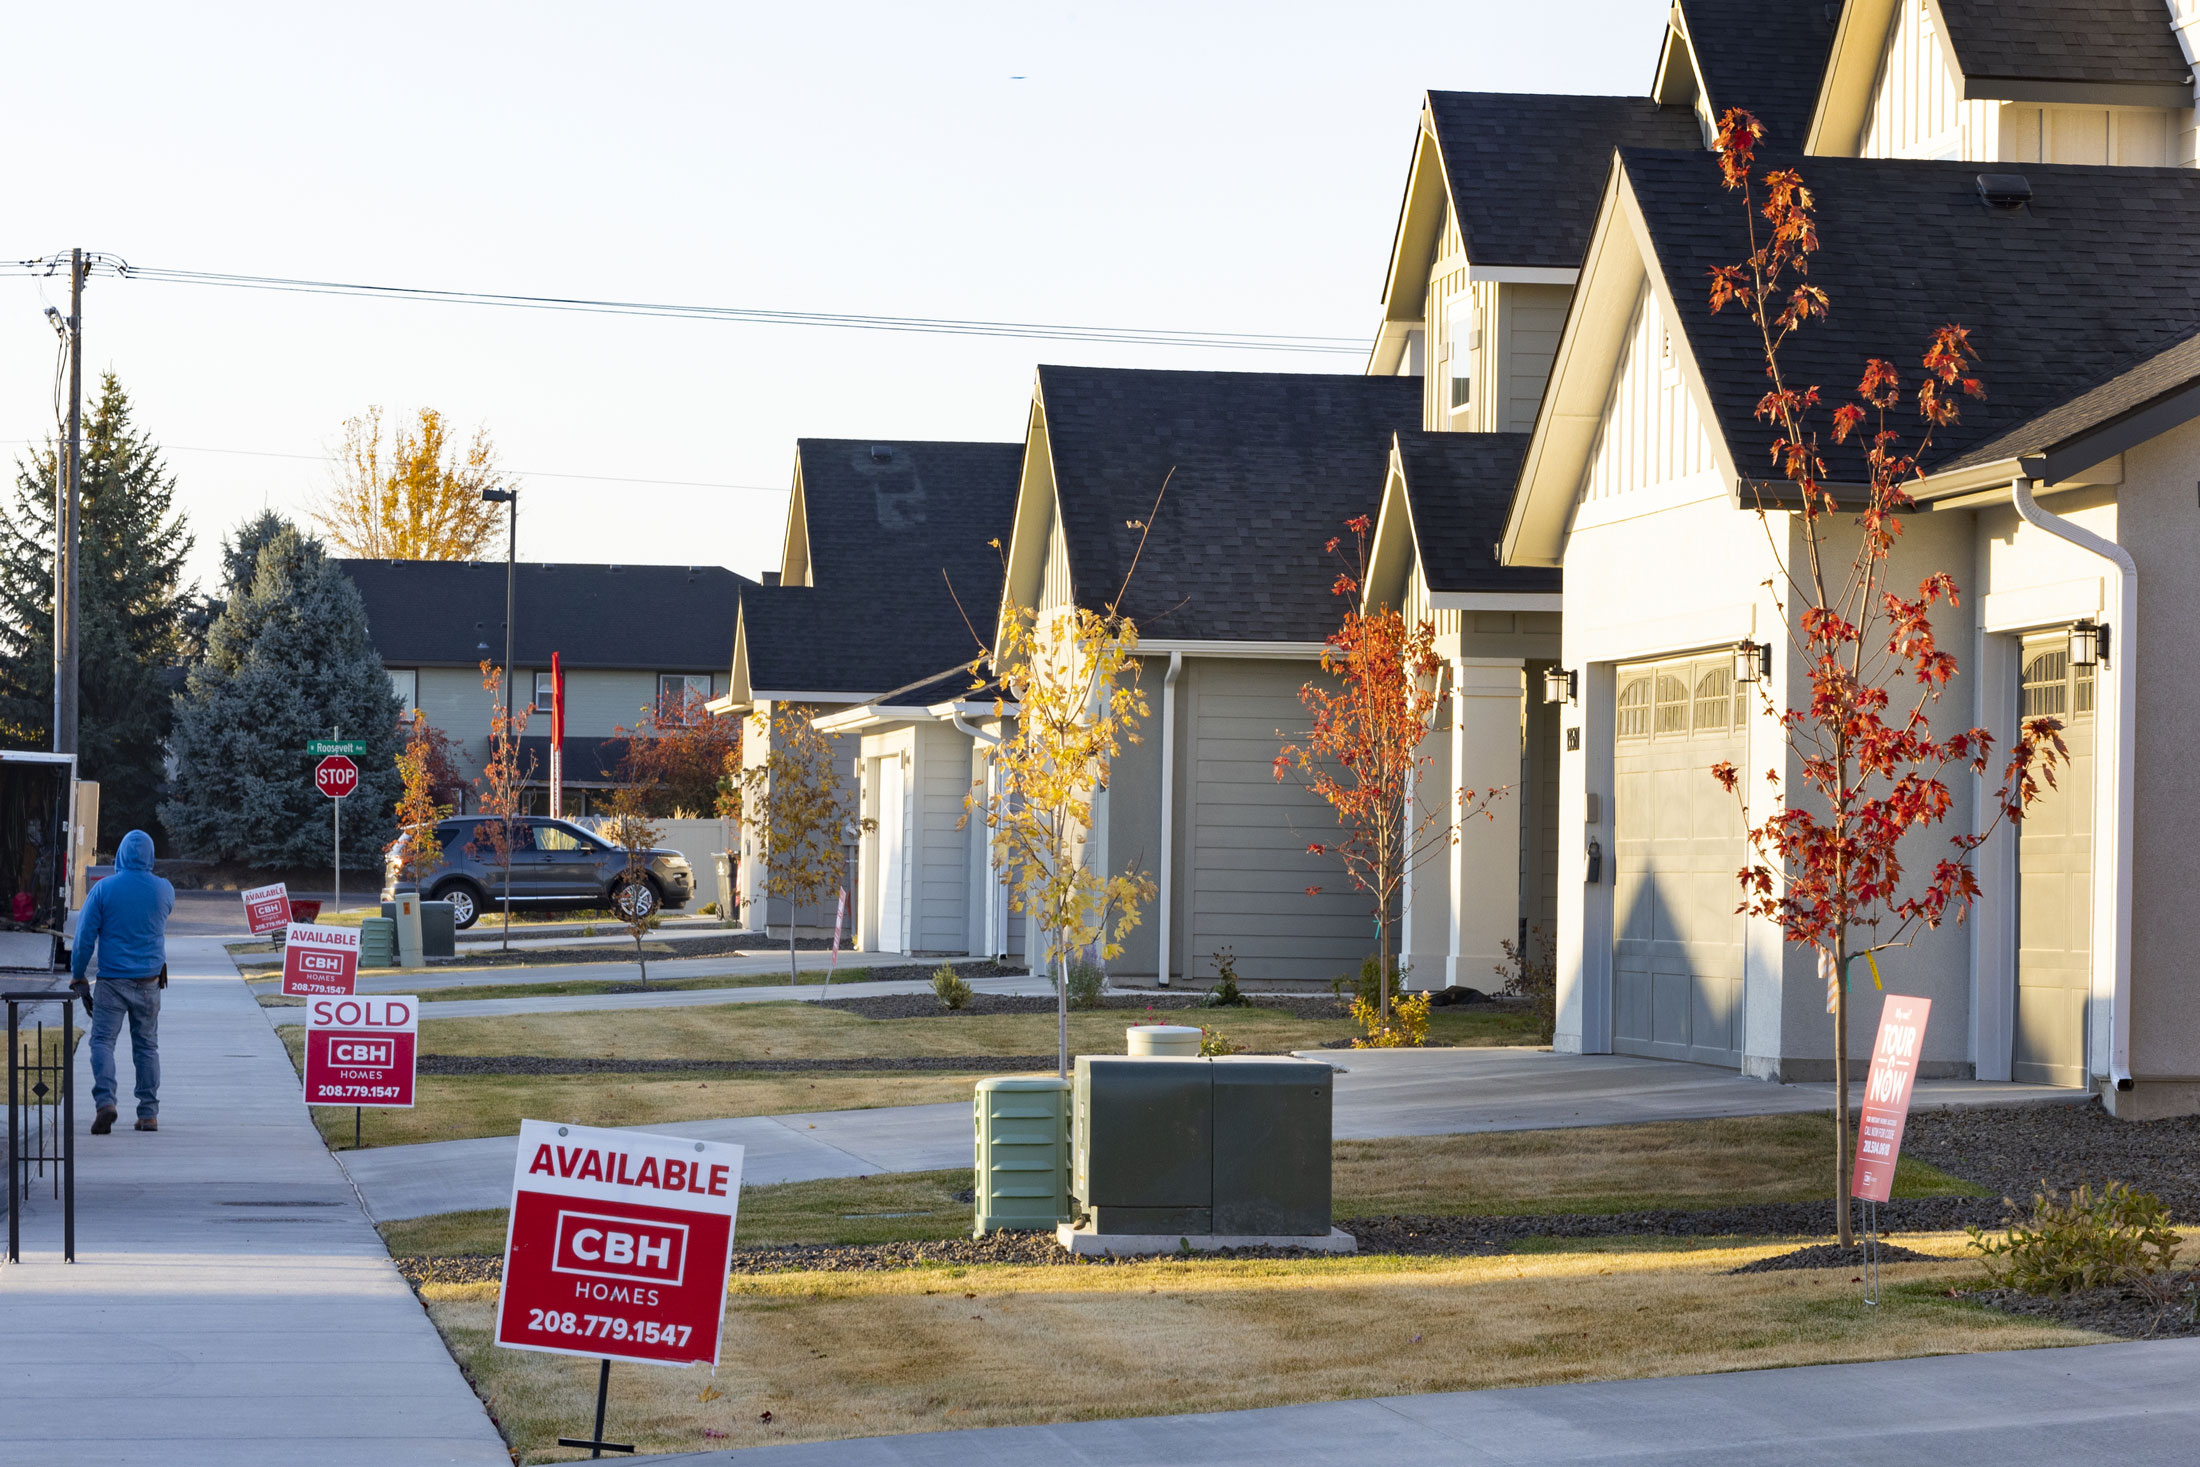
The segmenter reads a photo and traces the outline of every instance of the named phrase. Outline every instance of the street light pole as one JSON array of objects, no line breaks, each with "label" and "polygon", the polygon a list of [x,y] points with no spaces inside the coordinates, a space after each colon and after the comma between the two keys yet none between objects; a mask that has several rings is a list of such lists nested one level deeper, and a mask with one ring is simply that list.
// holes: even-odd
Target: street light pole
[{"label": "street light pole", "polygon": [[[507,598],[505,624],[505,652],[501,679],[508,730],[514,715],[513,700],[516,684],[513,667],[514,611],[516,564],[516,526],[517,490],[491,488],[480,491],[484,502],[501,503],[506,506],[508,527]],[[518,792],[508,783],[505,800],[504,825],[504,859],[506,875],[505,910],[506,940],[508,944],[510,905],[510,870],[513,812],[511,807]],[[512,747],[508,736],[506,748]]]},{"label": "street light pole", "polygon": [[69,403],[66,473],[57,476],[58,499],[55,520],[57,546],[55,599],[53,751],[69,755],[78,753],[80,665],[80,529],[82,436],[81,427],[82,296],[87,268],[82,249],[71,250],[70,314],[66,327],[69,350]]}]

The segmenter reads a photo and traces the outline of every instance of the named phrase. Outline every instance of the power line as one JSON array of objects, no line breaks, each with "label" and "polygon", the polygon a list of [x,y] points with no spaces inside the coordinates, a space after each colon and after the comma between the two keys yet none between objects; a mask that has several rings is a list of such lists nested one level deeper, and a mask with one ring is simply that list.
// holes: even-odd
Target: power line
[{"label": "power line", "polygon": [[[719,489],[781,494],[788,492],[788,485],[767,486],[715,481],[682,481],[612,475],[506,469],[499,471],[516,478],[565,480],[703,489]],[[158,451],[258,457],[307,462],[335,463],[340,461],[335,455],[293,453],[276,451],[161,444]],[[1,440],[16,445],[37,446],[41,440],[29,439]]]},{"label": "power line", "polygon": [[[1356,338],[1287,333],[1246,333],[840,313],[467,291],[442,288],[383,285],[133,265],[110,255],[92,256],[97,272],[132,279],[290,293],[641,317],[934,334],[1213,349],[1361,355],[1366,343]],[[0,272],[34,275],[50,274],[55,268],[51,257],[0,263]]]}]

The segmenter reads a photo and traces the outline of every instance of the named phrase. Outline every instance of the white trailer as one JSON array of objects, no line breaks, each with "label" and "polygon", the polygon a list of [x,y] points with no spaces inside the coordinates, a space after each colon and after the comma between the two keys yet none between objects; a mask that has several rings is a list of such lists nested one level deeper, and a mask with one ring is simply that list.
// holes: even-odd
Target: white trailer
[{"label": "white trailer", "polygon": [[23,750],[0,750],[0,969],[52,973],[65,962],[66,944],[85,896],[98,825],[99,785],[77,779],[75,756]]}]

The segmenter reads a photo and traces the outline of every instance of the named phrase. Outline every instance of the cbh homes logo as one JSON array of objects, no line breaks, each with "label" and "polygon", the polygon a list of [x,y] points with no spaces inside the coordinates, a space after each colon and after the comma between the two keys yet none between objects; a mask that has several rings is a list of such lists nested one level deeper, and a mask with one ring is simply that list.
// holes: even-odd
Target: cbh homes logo
[{"label": "cbh homes logo", "polygon": [[582,1276],[676,1287],[683,1282],[689,1229],[686,1224],[656,1222],[612,1215],[562,1210],[557,1215],[552,1271]]}]

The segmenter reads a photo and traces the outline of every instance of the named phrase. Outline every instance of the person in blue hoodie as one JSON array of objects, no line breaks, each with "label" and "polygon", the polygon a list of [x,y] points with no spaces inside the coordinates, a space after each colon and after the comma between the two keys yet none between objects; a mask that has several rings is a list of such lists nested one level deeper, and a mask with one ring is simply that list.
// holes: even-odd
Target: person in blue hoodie
[{"label": "person in blue hoodie", "polygon": [[[131,1031],[139,1131],[157,1131],[159,1078],[158,1025],[162,989],[166,987],[165,924],[176,902],[173,884],[153,873],[154,843],[144,831],[131,830],[118,845],[114,873],[92,887],[80,913],[72,955],[72,987],[91,1009],[90,1047],[97,1112],[90,1131],[96,1135],[109,1134],[117,1117],[114,1046],[126,1017]],[[96,991],[89,988],[87,977],[96,953],[98,964]]]}]

